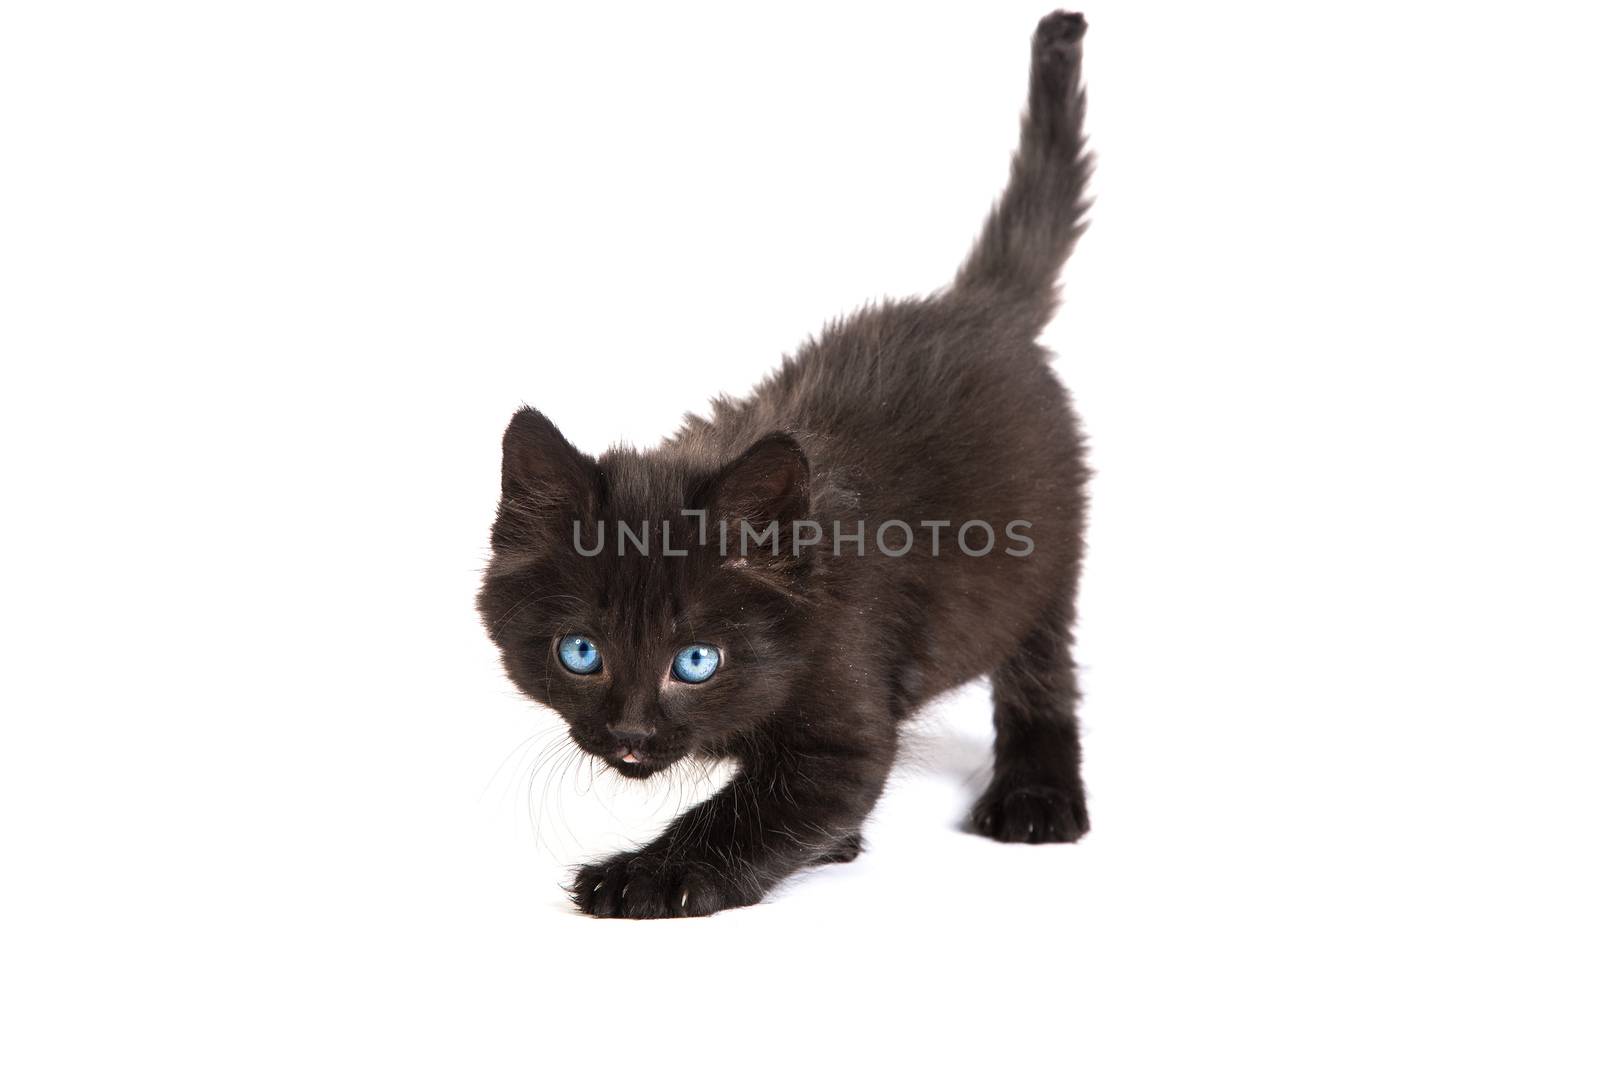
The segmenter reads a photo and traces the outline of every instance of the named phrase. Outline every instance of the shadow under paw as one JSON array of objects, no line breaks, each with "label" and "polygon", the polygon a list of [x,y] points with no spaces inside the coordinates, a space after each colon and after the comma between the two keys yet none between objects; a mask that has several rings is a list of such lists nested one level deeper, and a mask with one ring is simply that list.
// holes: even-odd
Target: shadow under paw
[{"label": "shadow under paw", "polygon": [[1078,841],[1090,829],[1085,801],[1080,792],[1043,785],[1003,780],[996,780],[975,804],[970,817],[970,827],[975,832],[999,841],[1036,844]]}]

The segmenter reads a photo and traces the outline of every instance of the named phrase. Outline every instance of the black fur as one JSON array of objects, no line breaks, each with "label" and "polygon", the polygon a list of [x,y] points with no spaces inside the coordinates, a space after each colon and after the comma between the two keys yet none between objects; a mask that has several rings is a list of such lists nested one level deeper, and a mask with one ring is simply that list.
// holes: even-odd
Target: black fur
[{"label": "black fur", "polygon": [[[802,865],[852,860],[861,850],[860,830],[896,757],[898,724],[933,696],[983,674],[994,681],[995,779],[973,809],[973,829],[1003,841],[1074,841],[1088,830],[1075,710],[1078,694],[1070,645],[1083,533],[1087,473],[1077,421],[1036,337],[1055,307],[1057,274],[1082,230],[1089,163],[1082,136],[1081,15],[1056,12],[1035,31],[1029,101],[1009,184],[951,289],[935,296],[872,307],[829,326],[743,401],[717,400],[711,420],[693,418],[660,448],[583,456],[536,410],[518,411],[504,437],[503,493],[479,608],[515,684],[565,717],[575,742],[625,775],[644,777],[688,754],[736,759],[740,769],[724,790],[680,817],[651,845],[580,869],[571,890],[578,908],[595,915],[644,918],[702,914],[753,903]],[[1023,519],[1031,555],[952,551],[958,525],[982,519],[998,532]],[[717,519],[782,523],[779,550],[718,551]],[[725,662],[709,682],[689,686],[668,677],[673,652],[691,642],[720,647]],[[650,528],[650,551],[578,553],[572,530],[616,532],[616,521]],[[572,632],[594,637],[604,656],[599,673],[579,676],[562,668],[554,645]],[[901,558],[881,551],[872,532],[887,519],[911,524],[914,548]],[[812,519],[828,534],[822,546],[798,547],[792,521]],[[865,522],[866,544],[833,552],[834,522],[848,535]],[[684,509],[707,511],[711,534],[701,546],[699,520]],[[683,557],[660,552],[664,523]],[[925,523],[945,520],[938,554]]]}]

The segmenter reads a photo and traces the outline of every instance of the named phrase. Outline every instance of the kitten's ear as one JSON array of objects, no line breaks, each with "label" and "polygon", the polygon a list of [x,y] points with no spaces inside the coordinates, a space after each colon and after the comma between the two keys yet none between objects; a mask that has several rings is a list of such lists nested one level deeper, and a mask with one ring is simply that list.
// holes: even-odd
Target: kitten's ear
[{"label": "kitten's ear", "polygon": [[810,467],[805,453],[793,436],[779,432],[762,438],[720,472],[713,483],[710,498],[713,514],[734,524],[743,520],[761,528],[776,520],[785,532],[792,521],[806,517],[810,503],[809,483]]},{"label": "kitten's ear", "polygon": [[569,443],[549,419],[535,409],[526,406],[515,413],[503,436],[502,491],[508,496],[560,497],[574,494],[588,485],[594,475],[594,463]]}]

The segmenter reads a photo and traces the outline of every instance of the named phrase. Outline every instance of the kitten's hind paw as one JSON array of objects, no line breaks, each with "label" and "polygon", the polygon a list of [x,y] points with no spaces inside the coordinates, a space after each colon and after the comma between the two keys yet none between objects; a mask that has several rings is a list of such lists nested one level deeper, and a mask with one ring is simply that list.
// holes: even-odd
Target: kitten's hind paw
[{"label": "kitten's hind paw", "polygon": [[1087,809],[1081,794],[1054,787],[997,779],[976,803],[970,817],[970,825],[975,832],[1002,842],[1039,843],[1072,842],[1082,837],[1089,829]]}]

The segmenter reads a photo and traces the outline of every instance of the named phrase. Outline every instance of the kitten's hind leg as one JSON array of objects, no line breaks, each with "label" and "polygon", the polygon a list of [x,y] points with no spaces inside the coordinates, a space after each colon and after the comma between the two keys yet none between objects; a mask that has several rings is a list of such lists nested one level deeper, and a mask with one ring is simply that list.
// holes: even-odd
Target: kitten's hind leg
[{"label": "kitten's hind leg", "polygon": [[1058,608],[1048,613],[992,678],[996,733],[994,778],[971,812],[971,826],[976,832],[1006,842],[1046,843],[1076,841],[1090,829],[1080,770],[1080,746],[1077,716],[1078,686],[1070,648],[1069,615]]}]

